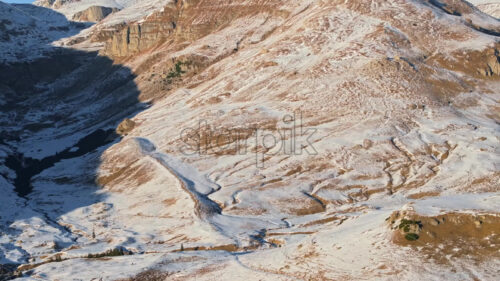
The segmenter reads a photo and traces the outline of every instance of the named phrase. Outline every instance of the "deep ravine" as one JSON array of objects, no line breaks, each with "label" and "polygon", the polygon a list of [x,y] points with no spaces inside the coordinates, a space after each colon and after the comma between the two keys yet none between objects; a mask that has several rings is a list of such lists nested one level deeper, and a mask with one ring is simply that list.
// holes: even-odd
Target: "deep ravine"
[{"label": "deep ravine", "polygon": [[5,161],[5,165],[16,173],[16,178],[13,183],[14,184],[16,193],[21,197],[26,198],[33,190],[32,181],[33,177],[39,174],[64,159],[69,159],[82,156],[100,147],[111,143],[118,139],[119,137],[113,129],[104,130],[99,129],[79,140],[74,146],[67,148],[61,152],[55,154],[41,159],[35,159],[26,157],[22,154],[16,153],[9,155]]}]

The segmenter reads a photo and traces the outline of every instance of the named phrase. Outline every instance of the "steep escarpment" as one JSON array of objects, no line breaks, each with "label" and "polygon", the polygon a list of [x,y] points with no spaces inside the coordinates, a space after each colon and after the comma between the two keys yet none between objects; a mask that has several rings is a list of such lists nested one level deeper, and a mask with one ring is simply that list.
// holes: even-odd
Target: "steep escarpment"
[{"label": "steep escarpment", "polygon": [[125,57],[165,44],[170,45],[193,41],[229,26],[231,22],[239,18],[253,16],[251,15],[286,16],[288,12],[280,8],[280,1],[266,1],[264,2],[256,1],[243,4],[235,3],[228,5],[223,5],[222,2],[206,1],[197,1],[178,1],[168,5],[160,12],[155,12],[139,23],[134,23],[129,25],[113,36],[113,38],[107,45],[102,53],[115,57]]},{"label": "steep escarpment", "polygon": [[120,10],[117,8],[112,8],[100,6],[92,6],[82,11],[77,12],[73,16],[73,20],[77,21],[90,22],[98,22],[102,20],[112,13],[117,12]]}]

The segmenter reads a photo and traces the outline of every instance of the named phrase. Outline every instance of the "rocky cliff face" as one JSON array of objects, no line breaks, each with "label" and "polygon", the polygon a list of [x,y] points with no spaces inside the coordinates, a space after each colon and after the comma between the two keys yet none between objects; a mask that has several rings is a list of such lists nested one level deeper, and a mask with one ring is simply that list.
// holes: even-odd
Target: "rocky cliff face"
[{"label": "rocky cliff face", "polygon": [[98,22],[102,20],[112,13],[117,12],[120,10],[117,8],[112,8],[100,6],[92,6],[82,11],[78,12],[73,15],[73,20],[77,21],[90,22]]},{"label": "rocky cliff face", "polygon": [[114,35],[112,40],[106,46],[103,52],[108,55],[115,57],[127,57],[163,44],[178,44],[179,42],[194,41],[207,35],[230,25],[230,23],[240,18],[258,14],[269,17],[273,15],[279,16],[284,16],[288,13],[280,8],[281,1],[251,1],[245,4],[235,3],[231,5],[223,5],[221,1],[185,0],[183,1],[177,1],[164,7],[162,11],[154,13],[139,23],[134,23],[129,25]]}]

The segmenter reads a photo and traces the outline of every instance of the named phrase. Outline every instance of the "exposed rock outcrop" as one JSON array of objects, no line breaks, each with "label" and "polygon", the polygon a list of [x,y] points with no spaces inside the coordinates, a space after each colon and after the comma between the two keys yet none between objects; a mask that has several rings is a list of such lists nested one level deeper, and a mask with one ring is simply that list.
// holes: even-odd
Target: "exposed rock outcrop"
[{"label": "exposed rock outcrop", "polygon": [[115,34],[105,47],[104,53],[113,57],[126,57],[151,48],[167,42],[178,42],[195,40],[207,35],[215,31],[223,28],[236,19],[252,15],[261,14],[271,14],[280,17],[287,14],[287,11],[281,10],[279,1],[256,2],[244,5],[240,4],[236,5],[223,5],[218,1],[184,0],[169,4],[162,11],[154,13],[145,20],[139,23],[133,23],[128,25],[119,32]]},{"label": "exposed rock outcrop", "polygon": [[440,9],[449,15],[458,16],[462,17],[466,22],[468,26],[479,31],[490,35],[499,36],[500,34],[500,30],[496,24],[492,24],[492,22],[484,19],[483,17],[479,17],[477,16],[479,9],[470,3],[466,1],[448,0],[432,0],[428,2],[434,6]]},{"label": "exposed rock outcrop", "polygon": [[133,130],[136,124],[133,120],[127,118],[120,123],[116,130],[117,134],[122,135],[126,135],[131,131]]},{"label": "exposed rock outcrop", "polygon": [[498,75],[500,76],[500,58],[498,49],[493,51],[491,51],[488,57],[487,63],[488,67],[484,72],[485,75],[486,73],[486,76]]},{"label": "exposed rock outcrop", "polygon": [[92,22],[98,22],[102,20],[112,13],[119,11],[119,9],[118,8],[114,8],[99,6],[92,6],[82,11],[78,12],[73,15],[73,20],[77,21]]},{"label": "exposed rock outcrop", "polygon": [[498,44],[494,47],[479,51],[459,52],[452,54],[454,58],[446,57],[442,55],[436,55],[428,60],[430,63],[438,65],[446,69],[457,71],[481,78],[482,77],[496,77],[500,76],[500,57],[499,46]]},{"label": "exposed rock outcrop", "polygon": [[34,3],[35,4],[43,7],[59,9],[65,2],[69,2],[66,0],[39,0]]},{"label": "exposed rock outcrop", "polygon": [[91,42],[107,42],[108,40],[112,40],[113,36],[119,32],[125,27],[128,26],[124,23],[120,23],[120,24],[109,26],[102,27],[98,28],[95,32],[93,32],[90,38]]},{"label": "exposed rock outcrop", "polygon": [[[420,215],[412,211],[403,211],[393,213],[387,220],[394,232],[392,238],[394,243],[400,245],[418,247],[418,251],[424,252],[435,259],[440,262],[447,262],[447,257],[441,253],[445,253],[454,257],[467,256],[475,260],[479,260],[491,257],[495,257],[499,254],[497,250],[500,242],[500,238],[496,230],[500,223],[500,218],[495,214],[484,214],[448,213],[430,217]],[[437,245],[439,245],[440,253],[434,251]],[[456,246],[461,243],[460,249]]]}]

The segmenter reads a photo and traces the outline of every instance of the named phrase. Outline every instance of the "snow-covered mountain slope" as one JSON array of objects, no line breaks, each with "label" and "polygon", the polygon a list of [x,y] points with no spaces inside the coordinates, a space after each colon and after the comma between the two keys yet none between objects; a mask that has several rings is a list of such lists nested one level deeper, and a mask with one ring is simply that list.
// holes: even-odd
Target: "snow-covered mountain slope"
[{"label": "snow-covered mountain slope", "polygon": [[116,24],[125,21],[125,22],[138,20],[155,10],[160,8],[173,0],[151,0],[147,1],[139,0],[67,0],[38,0],[33,3],[40,6],[52,8],[65,15],[70,19],[77,13],[93,6],[99,6],[119,9],[124,11],[114,16],[113,19],[108,19],[109,24]]},{"label": "snow-covered mountain slope", "polygon": [[494,17],[499,18],[500,18],[500,1],[498,0],[469,0],[469,2],[475,5],[482,11]]},{"label": "snow-covered mountain slope", "polygon": [[68,22],[64,16],[49,9],[43,8],[37,8],[31,5],[9,5],[0,1],[0,61],[4,63],[34,59],[42,57],[44,53],[50,48],[50,43],[58,39],[76,34],[87,25]]},{"label": "snow-covered mountain slope", "polygon": [[[2,105],[0,144],[0,189],[3,194],[0,221],[0,270],[24,280],[156,280],[447,280],[497,280],[500,263],[500,188],[500,91],[500,23],[463,1],[387,0],[359,1],[258,1],[186,0],[169,2],[160,8],[155,1],[138,1],[151,10],[131,9],[116,1],[121,10],[79,34],[58,41],[72,47],[50,49],[47,61],[33,62],[27,72],[22,64],[2,65],[0,88],[7,101]],[[83,1],[53,6],[62,10],[65,5],[85,6]]]},{"label": "snow-covered mountain slope", "polygon": [[[130,0],[81,0],[75,1],[71,0],[53,1],[40,0],[33,3],[41,7],[49,7],[66,16],[67,20],[82,21],[86,21],[89,19],[97,18],[106,10],[112,9],[113,13],[104,16],[104,19],[78,34],[78,36],[65,39],[67,40],[58,41],[57,44],[72,45],[85,41],[90,41],[94,44],[86,44],[84,48],[91,50],[95,50],[102,47],[102,43],[106,41],[116,32],[122,28],[127,23],[139,21],[155,12],[160,10],[166,5],[173,2],[172,0],[152,0],[148,1]],[[92,15],[94,10],[97,10],[96,15]]]}]

